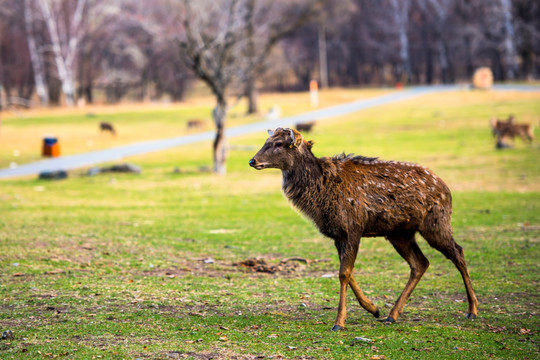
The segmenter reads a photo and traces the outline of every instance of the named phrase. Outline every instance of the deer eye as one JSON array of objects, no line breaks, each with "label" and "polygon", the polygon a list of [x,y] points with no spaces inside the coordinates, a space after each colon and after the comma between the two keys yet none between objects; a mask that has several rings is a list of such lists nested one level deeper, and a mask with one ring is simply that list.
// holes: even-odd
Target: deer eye
[{"label": "deer eye", "polygon": [[280,147],[284,144],[280,141],[275,143],[275,147]]}]

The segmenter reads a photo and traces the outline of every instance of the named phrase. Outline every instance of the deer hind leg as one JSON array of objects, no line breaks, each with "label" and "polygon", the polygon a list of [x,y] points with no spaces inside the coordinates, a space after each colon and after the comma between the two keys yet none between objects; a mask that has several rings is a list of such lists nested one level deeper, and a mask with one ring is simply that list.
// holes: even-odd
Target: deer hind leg
[{"label": "deer hind leg", "polygon": [[385,324],[390,324],[396,321],[399,316],[402,312],[405,305],[410,295],[429,266],[429,262],[416,243],[414,233],[411,234],[386,236],[396,250],[406,261],[409,265],[410,269],[410,277],[404,289],[391,310],[388,317],[385,321]]},{"label": "deer hind leg", "polygon": [[468,302],[468,312],[466,316],[467,318],[472,319],[476,318],[478,313],[478,302],[473,289],[470,277],[466,264],[462,247],[457,244],[451,235],[447,235],[446,238],[435,236],[431,233],[426,234],[422,233],[422,235],[428,242],[431,246],[438,250],[450,260],[451,260],[461,274],[467,294]]},{"label": "deer hind leg", "polygon": [[363,293],[358,285],[352,275],[351,274],[349,282],[350,286],[354,293],[360,305],[366,310],[372,314],[377,318],[379,318],[380,314],[379,310]]},{"label": "deer hind leg", "polygon": [[534,140],[534,128],[531,124],[531,126],[529,126],[524,129],[522,137],[523,141],[529,144],[532,144]]}]

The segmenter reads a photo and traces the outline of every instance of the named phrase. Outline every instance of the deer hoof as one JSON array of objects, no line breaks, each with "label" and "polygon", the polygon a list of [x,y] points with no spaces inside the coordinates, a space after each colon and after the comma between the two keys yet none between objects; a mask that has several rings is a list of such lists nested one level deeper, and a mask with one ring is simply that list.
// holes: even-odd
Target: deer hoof
[{"label": "deer hoof", "polygon": [[385,325],[390,325],[395,322],[395,319],[391,318],[393,317],[388,317],[384,322]]},{"label": "deer hoof", "polygon": [[341,331],[346,329],[347,328],[338,325],[334,325],[331,330],[334,331]]},{"label": "deer hoof", "polygon": [[466,318],[469,319],[475,319],[477,316],[475,314],[471,313],[467,313]]},{"label": "deer hoof", "polygon": [[378,307],[374,314],[372,315],[376,318],[379,318],[380,317],[380,313]]}]

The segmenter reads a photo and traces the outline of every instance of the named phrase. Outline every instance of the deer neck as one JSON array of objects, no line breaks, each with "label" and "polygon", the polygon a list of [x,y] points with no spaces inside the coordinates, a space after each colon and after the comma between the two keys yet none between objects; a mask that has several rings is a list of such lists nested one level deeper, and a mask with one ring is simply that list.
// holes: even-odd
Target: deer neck
[{"label": "deer neck", "polygon": [[308,194],[316,188],[316,184],[320,182],[323,174],[320,162],[310,151],[306,151],[305,153],[298,157],[290,168],[282,171],[283,178],[282,189],[287,198],[296,204],[303,196]]}]

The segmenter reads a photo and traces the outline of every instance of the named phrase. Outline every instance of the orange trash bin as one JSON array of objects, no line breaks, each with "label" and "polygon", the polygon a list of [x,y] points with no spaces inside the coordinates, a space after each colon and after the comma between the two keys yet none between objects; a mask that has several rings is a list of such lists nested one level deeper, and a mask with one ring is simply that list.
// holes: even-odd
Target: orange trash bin
[{"label": "orange trash bin", "polygon": [[42,154],[43,156],[52,157],[59,157],[60,155],[60,146],[57,138],[53,137],[45,137],[43,140]]}]

